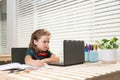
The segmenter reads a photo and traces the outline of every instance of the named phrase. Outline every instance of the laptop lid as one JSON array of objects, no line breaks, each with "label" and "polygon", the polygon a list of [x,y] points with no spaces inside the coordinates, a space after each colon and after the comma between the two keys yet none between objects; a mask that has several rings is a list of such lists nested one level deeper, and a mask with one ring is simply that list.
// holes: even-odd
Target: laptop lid
[{"label": "laptop lid", "polygon": [[84,63],[84,41],[70,40],[64,40],[63,43],[63,61],[58,63],[56,62],[50,63],[51,65],[62,66],[66,66],[71,65],[80,64]]},{"label": "laptop lid", "polygon": [[84,41],[70,40],[64,40],[64,65],[71,65],[84,63]]}]

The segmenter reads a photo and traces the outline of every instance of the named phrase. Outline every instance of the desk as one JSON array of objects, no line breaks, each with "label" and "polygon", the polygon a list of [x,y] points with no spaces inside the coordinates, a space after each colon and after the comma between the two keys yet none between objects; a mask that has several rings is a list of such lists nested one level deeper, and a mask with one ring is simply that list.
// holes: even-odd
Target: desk
[{"label": "desk", "polygon": [[34,70],[28,73],[24,74],[17,74],[11,73],[13,74],[7,74],[7,72],[1,71],[0,72],[1,76],[0,74],[0,79],[5,80],[86,80],[87,78],[91,78],[95,76],[98,76],[107,74],[113,72],[120,71],[120,63],[114,64],[109,64],[93,63],[86,63],[82,64],[76,65],[64,67],[57,66],[53,66],[50,68],[40,68],[36,70]]},{"label": "desk", "polygon": [[0,54],[0,61],[10,61],[11,59],[11,54]]}]

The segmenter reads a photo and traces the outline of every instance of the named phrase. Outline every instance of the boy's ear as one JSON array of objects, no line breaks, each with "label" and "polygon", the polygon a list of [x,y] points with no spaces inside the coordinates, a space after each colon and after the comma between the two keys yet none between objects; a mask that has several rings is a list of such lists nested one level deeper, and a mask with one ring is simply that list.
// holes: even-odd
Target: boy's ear
[{"label": "boy's ear", "polygon": [[34,43],[36,46],[38,42],[36,41],[38,40],[34,40]]}]

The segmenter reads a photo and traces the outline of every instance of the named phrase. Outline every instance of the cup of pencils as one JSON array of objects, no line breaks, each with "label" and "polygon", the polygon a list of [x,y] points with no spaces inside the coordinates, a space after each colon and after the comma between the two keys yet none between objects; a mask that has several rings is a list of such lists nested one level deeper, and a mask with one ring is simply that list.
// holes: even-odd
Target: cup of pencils
[{"label": "cup of pencils", "polygon": [[86,43],[85,50],[85,62],[98,62],[98,56],[97,45],[95,44],[92,45],[92,44],[87,45]]}]

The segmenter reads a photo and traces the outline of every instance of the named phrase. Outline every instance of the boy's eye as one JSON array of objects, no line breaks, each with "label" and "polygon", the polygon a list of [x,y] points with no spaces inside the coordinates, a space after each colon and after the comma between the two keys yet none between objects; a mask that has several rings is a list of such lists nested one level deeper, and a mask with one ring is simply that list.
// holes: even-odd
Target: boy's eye
[{"label": "boy's eye", "polygon": [[46,41],[43,41],[43,43],[46,43]]},{"label": "boy's eye", "polygon": [[43,43],[49,43],[49,41],[43,41]]}]

